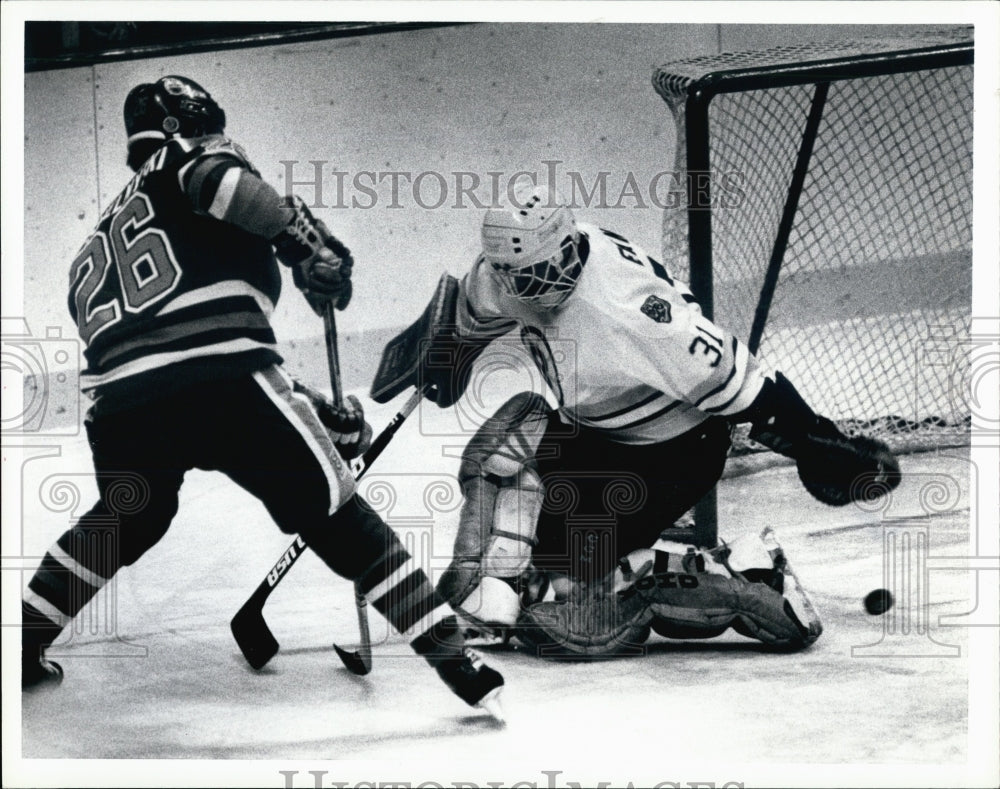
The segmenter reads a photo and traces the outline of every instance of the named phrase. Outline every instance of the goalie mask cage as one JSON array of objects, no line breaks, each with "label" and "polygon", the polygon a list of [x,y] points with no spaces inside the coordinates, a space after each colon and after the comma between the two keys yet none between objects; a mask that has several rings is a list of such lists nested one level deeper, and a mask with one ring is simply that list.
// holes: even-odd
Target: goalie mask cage
[{"label": "goalie mask cage", "polygon": [[[654,71],[653,84],[674,114],[677,127],[676,172],[687,173],[687,208],[664,212],[663,255],[668,266],[689,283],[709,316],[744,340],[768,367],[783,371],[817,411],[834,419],[846,432],[876,435],[898,451],[968,443],[970,427],[967,345],[971,315],[973,29],[956,28],[889,37],[810,43],[751,52],[699,57],[665,64]],[[754,449],[753,443],[737,436],[734,451]]]}]

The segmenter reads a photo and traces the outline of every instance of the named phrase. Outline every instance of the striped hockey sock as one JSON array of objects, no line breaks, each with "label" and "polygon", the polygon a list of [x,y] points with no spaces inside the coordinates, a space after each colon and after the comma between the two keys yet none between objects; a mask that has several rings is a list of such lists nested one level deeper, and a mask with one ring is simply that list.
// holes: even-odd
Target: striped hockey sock
[{"label": "striped hockey sock", "polygon": [[95,564],[105,565],[113,557],[114,551],[102,551],[95,555],[93,541],[75,529],[65,532],[47,551],[24,593],[22,607],[22,647],[26,655],[30,649],[39,657],[42,650],[50,645],[77,614],[99,592],[109,579],[89,568]]},{"label": "striped hockey sock", "polygon": [[397,544],[381,559],[364,573],[359,582],[360,589],[373,607],[377,610],[400,632],[410,638],[410,646],[436,669],[444,660],[461,658],[464,642],[456,618],[452,610],[434,589],[428,577],[405,548]]}]

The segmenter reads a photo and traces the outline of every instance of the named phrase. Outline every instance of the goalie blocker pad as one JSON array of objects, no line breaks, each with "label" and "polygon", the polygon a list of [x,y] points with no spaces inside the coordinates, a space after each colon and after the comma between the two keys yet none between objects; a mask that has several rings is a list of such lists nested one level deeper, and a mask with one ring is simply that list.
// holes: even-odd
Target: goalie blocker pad
[{"label": "goalie blocker pad", "polygon": [[422,374],[434,340],[439,338],[446,332],[454,329],[459,285],[458,280],[447,273],[441,276],[433,296],[420,318],[389,342],[384,349],[376,375],[373,381],[370,394],[375,402],[386,403],[407,388],[421,384]]}]

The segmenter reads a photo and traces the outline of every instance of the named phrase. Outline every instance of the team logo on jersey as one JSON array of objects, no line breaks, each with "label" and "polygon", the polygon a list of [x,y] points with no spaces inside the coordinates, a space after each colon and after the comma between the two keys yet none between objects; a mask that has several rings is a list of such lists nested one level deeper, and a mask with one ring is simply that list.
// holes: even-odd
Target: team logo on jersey
[{"label": "team logo on jersey", "polygon": [[671,322],[671,315],[670,304],[666,301],[654,295],[649,295],[641,308],[642,313],[659,323],[667,323]]}]

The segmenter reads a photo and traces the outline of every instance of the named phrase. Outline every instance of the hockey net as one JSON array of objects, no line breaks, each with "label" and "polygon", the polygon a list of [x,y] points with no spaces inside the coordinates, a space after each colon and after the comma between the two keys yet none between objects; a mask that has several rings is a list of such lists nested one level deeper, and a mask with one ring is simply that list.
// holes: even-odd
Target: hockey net
[{"label": "hockey net", "polygon": [[[879,436],[898,452],[965,444],[970,434],[967,345],[971,322],[972,239],[972,29],[915,32],[912,36],[815,43],[744,53],[727,53],[665,64],[654,72],[653,83],[676,117],[678,142],[675,170],[686,174],[709,162],[711,194],[689,192],[688,210],[666,210],[663,227],[664,261],[704,299],[706,273],[695,268],[709,266],[709,308],[716,322],[750,343],[768,367],[783,370],[817,411],[837,420],[845,430]],[[695,239],[695,224],[707,218],[711,228]],[[736,451],[758,448],[738,437]]]}]

